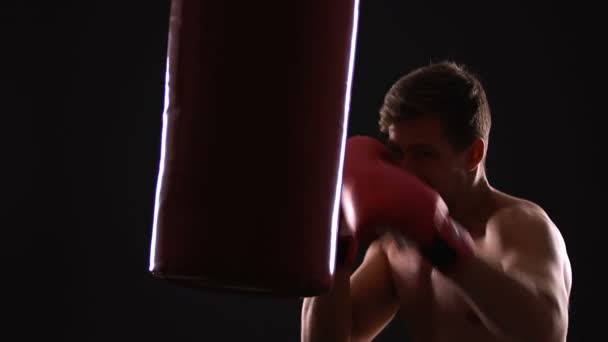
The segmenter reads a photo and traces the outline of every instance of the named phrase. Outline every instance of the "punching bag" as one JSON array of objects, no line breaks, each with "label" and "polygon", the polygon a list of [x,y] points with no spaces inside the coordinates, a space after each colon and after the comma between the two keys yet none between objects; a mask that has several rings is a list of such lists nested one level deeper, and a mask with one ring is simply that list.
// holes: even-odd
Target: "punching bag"
[{"label": "punching bag", "polygon": [[223,0],[172,0],[170,16],[162,142],[152,230],[149,271],[156,277],[190,288],[278,296],[306,297],[326,293],[332,285],[335,259],[342,168],[354,58],[358,0],[227,1]]}]

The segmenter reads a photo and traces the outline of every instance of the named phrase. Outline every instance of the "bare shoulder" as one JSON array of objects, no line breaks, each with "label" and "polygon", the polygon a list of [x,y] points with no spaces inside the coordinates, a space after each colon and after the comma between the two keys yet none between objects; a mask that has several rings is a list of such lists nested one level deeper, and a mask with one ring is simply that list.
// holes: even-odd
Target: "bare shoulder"
[{"label": "bare shoulder", "polygon": [[489,219],[486,228],[486,241],[501,257],[501,263],[505,269],[521,269],[542,277],[544,272],[544,278],[554,278],[554,281],[561,283],[568,296],[571,288],[571,268],[566,243],[559,229],[545,210],[539,205],[531,201],[499,193],[501,204]]},{"label": "bare shoulder", "polygon": [[502,194],[501,204],[489,219],[486,228],[486,233],[490,239],[497,239],[501,245],[500,247],[506,249],[522,247],[531,247],[537,248],[543,245],[546,247],[554,248],[567,255],[565,242],[559,229],[544,209],[539,205],[531,201]]}]

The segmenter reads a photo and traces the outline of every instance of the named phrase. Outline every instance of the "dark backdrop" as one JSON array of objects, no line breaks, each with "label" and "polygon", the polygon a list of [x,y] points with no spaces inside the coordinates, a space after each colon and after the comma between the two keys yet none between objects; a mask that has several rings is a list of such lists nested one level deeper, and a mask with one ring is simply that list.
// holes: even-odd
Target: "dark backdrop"
[{"label": "dark backdrop", "polygon": [[[159,153],[169,1],[10,1],[2,1],[2,83],[1,124],[2,216],[0,292],[0,333],[6,341],[86,341],[133,340],[162,341],[299,340],[300,300],[268,299],[213,294],[178,288],[153,279],[147,273],[152,212]],[[448,59],[463,63],[483,78],[491,103],[494,123],[488,158],[489,180],[498,189],[533,200],[545,208],[565,236],[573,266],[574,280],[571,309],[570,341],[590,341],[604,322],[592,309],[603,309],[603,244],[605,179],[603,128],[600,118],[605,111],[602,55],[605,25],[598,6],[588,2],[455,2],[362,0],[349,134],[375,134],[377,110],[388,87],[402,74],[427,62]],[[382,341],[404,340],[404,330],[393,323],[377,340]]]}]

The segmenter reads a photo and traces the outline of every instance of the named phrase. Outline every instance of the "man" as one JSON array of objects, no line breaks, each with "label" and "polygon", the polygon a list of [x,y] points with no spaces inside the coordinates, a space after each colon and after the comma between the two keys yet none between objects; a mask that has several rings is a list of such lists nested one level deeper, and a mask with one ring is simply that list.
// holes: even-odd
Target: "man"
[{"label": "man", "polygon": [[[340,241],[349,241],[348,236],[357,238],[348,245],[339,243],[341,257],[336,269],[334,286],[328,294],[304,299],[302,310],[302,341],[369,341],[379,334],[398,313],[413,341],[511,341],[566,342],[571,281],[571,269],[564,241],[558,229],[540,206],[530,201],[503,193],[490,185],[485,173],[485,160],[491,123],[490,110],[484,90],[479,80],[463,67],[450,62],[441,62],[417,69],[398,80],[388,92],[380,112],[380,130],[389,135],[386,145],[367,137],[352,137],[347,142],[342,199],[343,222]],[[361,265],[351,274],[358,239],[358,246],[369,245]]]}]

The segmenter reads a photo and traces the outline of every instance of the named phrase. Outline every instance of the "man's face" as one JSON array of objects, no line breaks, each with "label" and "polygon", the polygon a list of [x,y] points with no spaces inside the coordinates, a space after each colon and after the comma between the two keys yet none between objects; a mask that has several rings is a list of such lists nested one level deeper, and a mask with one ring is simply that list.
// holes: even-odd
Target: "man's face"
[{"label": "man's face", "polygon": [[436,190],[449,205],[466,186],[467,175],[466,160],[466,152],[456,150],[446,138],[439,120],[433,117],[423,117],[416,119],[403,121],[392,125],[389,129],[389,140],[388,145],[393,153],[396,163],[404,169],[414,174]]}]

